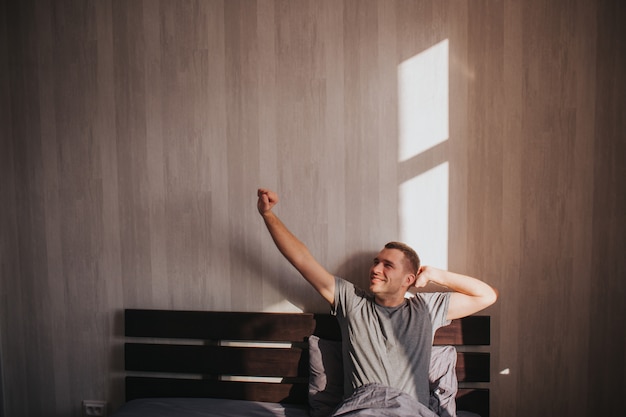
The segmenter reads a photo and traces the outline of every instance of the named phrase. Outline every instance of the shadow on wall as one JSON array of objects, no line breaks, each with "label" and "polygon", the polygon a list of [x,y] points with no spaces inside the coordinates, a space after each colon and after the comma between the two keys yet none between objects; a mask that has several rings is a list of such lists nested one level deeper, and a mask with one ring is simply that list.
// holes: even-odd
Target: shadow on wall
[{"label": "shadow on wall", "polygon": [[[289,273],[285,273],[285,268],[288,264],[287,260],[281,257],[280,261],[283,265],[277,265],[269,264],[263,260],[260,248],[262,244],[260,243],[251,245],[258,250],[245,250],[250,247],[250,243],[242,240],[232,239],[229,245],[229,251],[231,258],[239,265],[245,265],[245,269],[262,273],[266,283],[278,290],[281,295],[290,304],[303,311],[312,311],[315,307],[315,303],[319,301],[312,297],[308,290],[314,291],[306,281],[300,276],[296,270],[292,268],[288,269]],[[251,309],[255,311],[264,311],[265,306],[258,304]],[[258,298],[257,303],[262,303],[261,297]],[[278,249],[272,249],[278,251]]]},{"label": "shadow on wall", "polygon": [[[266,265],[261,257],[260,251],[243,252],[244,242],[230,241],[230,256],[237,258],[237,263],[246,264],[248,269],[256,271],[263,271],[267,283],[278,289],[286,301],[306,312],[314,312],[320,309],[321,298],[311,296],[315,291],[298,273],[295,269],[289,269],[290,273],[286,274],[284,268],[278,266]],[[330,273],[345,279],[359,287],[367,289],[369,285],[369,269],[377,252],[360,252],[350,256],[335,270],[328,269]],[[287,260],[281,258],[281,262],[288,264]],[[276,270],[274,271],[268,270],[268,268]]]},{"label": "shadow on wall", "polygon": [[378,252],[360,252],[349,257],[338,269],[334,274],[352,283],[356,286],[366,290],[369,286],[369,271],[374,259]]}]

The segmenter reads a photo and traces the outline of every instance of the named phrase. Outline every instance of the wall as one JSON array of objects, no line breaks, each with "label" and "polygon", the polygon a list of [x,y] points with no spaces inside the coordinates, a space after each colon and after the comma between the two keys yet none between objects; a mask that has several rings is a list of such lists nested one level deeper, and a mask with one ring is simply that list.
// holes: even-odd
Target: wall
[{"label": "wall", "polygon": [[[493,416],[612,415],[623,408],[626,338],[623,328],[625,287],[626,203],[623,190],[625,142],[624,6],[614,1],[312,1],[41,1],[0,2],[1,255],[0,320],[5,416],[79,416],[81,399],[107,399],[112,410],[123,401],[121,334],[124,307],[267,311],[325,311],[324,303],[277,254],[255,210],[255,188],[265,185],[280,191],[279,214],[327,268],[357,281],[371,254],[385,242],[407,234],[399,214],[405,184],[445,162],[448,169],[447,262],[450,269],[478,276],[500,289],[500,302],[487,311],[493,318]],[[399,66],[448,40],[448,136],[442,143],[408,160],[398,160],[401,119]],[[424,192],[415,208],[416,217],[433,197]]]}]

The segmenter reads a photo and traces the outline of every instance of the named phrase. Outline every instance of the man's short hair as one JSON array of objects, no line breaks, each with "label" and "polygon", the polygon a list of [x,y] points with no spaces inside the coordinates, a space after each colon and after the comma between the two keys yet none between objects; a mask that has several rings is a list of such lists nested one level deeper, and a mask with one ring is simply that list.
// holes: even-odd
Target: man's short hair
[{"label": "man's short hair", "polygon": [[399,250],[404,254],[406,262],[405,263],[406,268],[411,272],[417,275],[420,267],[420,259],[416,252],[409,246],[401,242],[390,242],[385,245],[385,249],[395,249]]}]

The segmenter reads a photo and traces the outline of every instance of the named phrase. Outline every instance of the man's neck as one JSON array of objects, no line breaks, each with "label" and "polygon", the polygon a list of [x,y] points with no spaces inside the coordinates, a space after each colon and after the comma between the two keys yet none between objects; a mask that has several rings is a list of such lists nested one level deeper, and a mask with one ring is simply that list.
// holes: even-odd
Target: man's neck
[{"label": "man's neck", "polygon": [[381,297],[375,294],[374,299],[375,303],[381,306],[386,307],[396,307],[404,303],[405,298],[403,297],[405,296],[395,297]]}]

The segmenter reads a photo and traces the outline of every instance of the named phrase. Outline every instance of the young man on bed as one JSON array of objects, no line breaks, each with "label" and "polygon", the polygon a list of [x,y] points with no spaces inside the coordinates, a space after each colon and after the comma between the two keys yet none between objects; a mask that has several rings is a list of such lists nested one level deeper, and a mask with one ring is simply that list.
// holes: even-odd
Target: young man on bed
[{"label": "young man on bed", "polygon": [[[290,232],[271,209],[278,203],[277,193],[261,187],[258,191],[257,207],[274,242],[281,253],[321,295],[330,305],[339,322],[344,343],[343,354],[344,358],[345,404],[362,387],[381,387],[399,390],[398,396],[408,394],[419,402],[410,406],[426,407],[422,415],[428,416],[429,389],[428,376],[432,339],[437,328],[449,324],[450,320],[467,316],[484,309],[496,301],[497,293],[491,286],[477,279],[427,266],[420,266],[420,261],[414,250],[402,243],[390,242],[377,255],[370,269],[369,293],[357,288],[350,283],[330,273],[318,263],[303,243]],[[430,280],[447,288],[452,292],[434,293],[422,293],[407,299],[405,295],[410,287],[424,287]],[[335,415],[358,415],[352,409]],[[370,392],[366,395],[370,398],[378,394]],[[403,415],[397,409],[393,415]],[[389,398],[389,391],[382,396]],[[414,407],[409,413],[415,413]],[[362,403],[355,408],[363,407]]]}]

